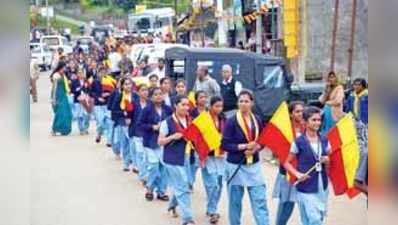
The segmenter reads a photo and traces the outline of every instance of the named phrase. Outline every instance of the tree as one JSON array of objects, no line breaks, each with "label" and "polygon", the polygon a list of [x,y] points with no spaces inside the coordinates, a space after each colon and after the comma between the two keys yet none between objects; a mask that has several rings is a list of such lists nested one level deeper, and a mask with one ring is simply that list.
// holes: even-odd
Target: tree
[{"label": "tree", "polygon": [[130,10],[133,9],[138,2],[138,0],[115,0],[114,3],[117,6],[121,8],[126,12],[132,11]]}]

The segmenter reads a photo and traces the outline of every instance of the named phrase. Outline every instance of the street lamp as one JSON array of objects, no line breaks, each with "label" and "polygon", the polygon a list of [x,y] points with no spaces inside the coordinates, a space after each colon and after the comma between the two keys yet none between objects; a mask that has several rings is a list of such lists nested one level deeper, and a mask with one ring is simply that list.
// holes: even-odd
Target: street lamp
[{"label": "street lamp", "polygon": [[46,7],[46,21],[47,35],[51,34],[50,33],[50,24],[49,9],[49,4],[48,0],[45,1]]}]

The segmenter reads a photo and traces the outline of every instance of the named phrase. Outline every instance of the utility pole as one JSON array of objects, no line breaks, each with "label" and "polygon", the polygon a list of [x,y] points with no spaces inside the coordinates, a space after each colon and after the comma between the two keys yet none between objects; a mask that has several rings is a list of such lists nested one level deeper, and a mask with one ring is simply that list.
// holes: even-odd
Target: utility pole
[{"label": "utility pole", "polygon": [[204,10],[203,1],[205,0],[200,0],[200,21],[201,37],[202,47],[205,47],[205,40],[204,23]]},{"label": "utility pole", "polygon": [[[261,53],[262,51],[262,15],[259,13],[257,17],[256,24],[256,49],[257,53]],[[261,6],[261,0],[257,0],[257,11],[260,12]]]},{"label": "utility pole", "polygon": [[219,46],[225,46],[226,44],[226,36],[225,31],[224,20],[222,16],[223,16],[223,0],[217,0],[217,12],[222,14],[218,20],[218,38]]},{"label": "utility pole", "polygon": [[298,74],[299,75],[295,78],[295,82],[297,82],[301,84],[305,83],[306,79],[306,75],[305,77],[306,71],[306,59],[308,51],[307,48],[308,42],[307,44],[308,36],[308,1],[297,1],[300,5],[300,9],[301,9],[299,17],[301,22],[300,21],[301,28],[299,32],[299,41],[298,43],[300,47],[299,48],[298,69],[297,68]]},{"label": "utility pole", "polygon": [[353,59],[355,40],[356,22],[357,3],[357,0],[353,0],[352,21],[351,19],[351,33],[350,42],[350,46],[348,50],[349,55],[348,62],[348,70],[347,74],[348,78],[348,84],[351,85],[352,77],[352,73]]},{"label": "utility pole", "polygon": [[[177,5],[178,1],[176,0],[174,0],[174,4],[175,16],[175,29],[174,27],[175,31],[174,34],[175,40],[177,43],[177,30],[178,24],[177,26],[178,20],[178,7]],[[172,30],[171,32],[173,32]]]},{"label": "utility pole", "polygon": [[333,25],[332,41],[331,50],[331,58],[330,71],[335,71],[335,60],[336,48],[336,44],[338,25],[339,7],[339,0],[335,0],[335,7]]},{"label": "utility pole", "polygon": [[46,7],[46,21],[47,35],[51,34],[50,33],[50,23],[49,8],[49,4],[48,0],[45,1]]}]

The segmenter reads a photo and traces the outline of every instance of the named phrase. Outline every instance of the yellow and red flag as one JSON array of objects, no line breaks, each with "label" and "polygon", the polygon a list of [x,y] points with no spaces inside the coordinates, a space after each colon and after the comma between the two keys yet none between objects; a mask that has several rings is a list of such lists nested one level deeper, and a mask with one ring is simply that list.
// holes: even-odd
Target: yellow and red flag
[{"label": "yellow and red flag", "polygon": [[290,151],[290,147],[294,140],[294,135],[293,128],[288,110],[288,106],[286,102],[282,102],[282,103],[275,112],[271,119],[261,133],[258,141],[259,144],[267,146],[278,158],[281,163],[285,162]]},{"label": "yellow and red flag", "polygon": [[132,102],[131,95],[132,94],[128,94],[124,92],[122,92],[122,97],[120,103],[120,107],[121,109],[126,111],[128,112],[132,112],[134,110],[134,106]]},{"label": "yellow and red flag", "polygon": [[329,176],[334,189],[335,195],[347,194],[349,198],[355,197],[359,192],[354,186],[354,180],[359,163],[360,155],[356,128],[352,113],[347,113],[328,133],[328,139],[331,145]]},{"label": "yellow and red flag", "polygon": [[195,108],[196,106],[195,93],[196,92],[193,91],[189,92],[188,97],[189,102],[189,106],[191,110]]},{"label": "yellow and red flag", "polygon": [[210,152],[219,149],[221,145],[221,141],[222,137],[220,133],[217,129],[209,112],[204,111],[195,119],[194,119],[190,125],[184,133],[184,137],[194,145],[197,152],[200,160],[203,165],[209,153]]},{"label": "yellow and red flag", "polygon": [[112,92],[113,90],[116,86],[117,82],[112,76],[108,75],[104,76],[101,80],[102,90],[105,91]]},{"label": "yellow and red flag", "polygon": [[[278,108],[273,115],[271,119],[261,133],[257,143],[267,146],[276,156],[282,165],[285,162],[289,154],[291,146],[295,139],[295,135],[292,123],[290,117],[287,104],[284,100]],[[288,180],[293,184],[296,179],[292,174],[288,174]],[[297,164],[296,158],[291,164],[296,168]]]}]

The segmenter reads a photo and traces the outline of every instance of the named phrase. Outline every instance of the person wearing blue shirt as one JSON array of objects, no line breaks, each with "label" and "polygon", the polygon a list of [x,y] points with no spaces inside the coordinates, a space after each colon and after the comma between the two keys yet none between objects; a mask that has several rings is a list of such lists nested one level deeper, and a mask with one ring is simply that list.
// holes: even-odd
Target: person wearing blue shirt
[{"label": "person wearing blue shirt", "polygon": [[116,99],[114,99],[111,110],[114,115],[115,129],[114,131],[118,138],[118,145],[113,147],[116,153],[122,152],[123,162],[123,171],[127,172],[130,171],[130,167],[132,159],[130,152],[130,140],[128,130],[129,125],[131,124],[131,120],[133,112],[134,112],[133,97],[132,87],[133,83],[131,79],[126,77],[121,79],[120,86],[120,93]]},{"label": "person wearing blue shirt", "polygon": [[[297,201],[300,213],[301,221],[303,225],[320,225],[324,224],[327,211],[328,187],[328,179],[326,171],[330,163],[329,154],[331,150],[331,147],[328,139],[319,132],[322,122],[320,109],[316,107],[309,107],[304,111],[303,116],[306,128],[304,134],[303,134],[296,138],[291,147],[290,152],[284,166],[291,173],[298,179],[297,190]],[[293,159],[297,159],[297,169],[292,165]]]},{"label": "person wearing blue shirt", "polygon": [[143,109],[138,125],[142,131],[143,137],[143,144],[145,148],[147,159],[148,178],[146,186],[147,190],[145,196],[148,201],[152,201],[154,197],[153,192],[156,191],[158,200],[168,201],[169,197],[165,194],[167,187],[167,183],[164,166],[162,160],[162,150],[158,143],[158,139],[160,123],[173,113],[172,108],[164,104],[163,94],[160,88],[154,88],[151,97],[153,101]]},{"label": "person wearing blue shirt", "polygon": [[120,155],[120,152],[118,152],[119,147],[115,147],[119,144],[117,136],[115,133],[115,120],[116,116],[114,112],[112,112],[112,107],[115,101],[119,98],[120,92],[120,81],[118,86],[114,89],[109,97],[107,105],[107,109],[110,113],[110,119],[109,123],[108,132],[110,143],[108,143],[107,147],[112,147],[113,152],[114,150],[115,155]]},{"label": "person wearing blue shirt", "polygon": [[[297,200],[297,194],[296,187],[289,183],[286,170],[281,163],[279,170],[279,172],[274,185],[273,197],[279,199],[279,201],[276,218],[276,225],[286,225],[291,217]],[[294,137],[299,137],[305,130],[303,117],[303,113],[305,106],[303,102],[298,101],[294,101],[289,104],[289,112],[293,130]]]},{"label": "person wearing blue shirt", "polygon": [[80,131],[80,135],[86,135],[88,134],[89,122],[89,115],[88,113],[80,102],[80,101],[84,99],[88,91],[84,78],[83,70],[82,72],[80,69],[77,76],[72,76],[71,85],[71,92],[73,95],[73,104],[79,131]]},{"label": "person wearing blue shirt", "polygon": [[365,79],[362,78],[358,78],[354,80],[353,85],[353,90],[351,94],[347,99],[345,105],[345,111],[347,112],[351,112],[353,113],[355,118],[356,118],[362,122],[367,125],[368,123],[368,85]]},{"label": "person wearing blue shirt", "polygon": [[[186,167],[189,172],[189,178],[191,185],[192,190],[196,179],[196,175],[199,168],[200,167],[199,162],[199,156],[193,148],[190,153],[191,154],[187,154],[186,159]],[[207,109],[206,105],[208,101],[208,96],[206,92],[204,91],[198,91],[196,92],[195,93],[195,97],[196,107],[190,110],[190,115],[193,120],[197,118],[200,114],[202,112],[206,111]]]},{"label": "person wearing blue shirt", "polygon": [[159,145],[164,146],[163,160],[166,168],[169,184],[173,190],[174,193],[169,203],[168,211],[172,212],[174,217],[177,217],[176,208],[179,205],[182,215],[182,225],[191,225],[195,224],[193,220],[192,205],[191,197],[192,193],[189,187],[190,183],[189,181],[188,172],[185,168],[185,153],[188,146],[189,146],[187,142],[183,137],[183,133],[188,127],[190,123],[190,119],[188,111],[189,109],[189,99],[185,96],[180,96],[176,98],[175,105],[176,110],[174,114],[161,123],[158,141]]},{"label": "person wearing blue shirt", "polygon": [[96,143],[100,143],[102,136],[105,132],[106,126],[105,122],[106,116],[106,111],[104,107],[105,106],[106,108],[107,103],[106,99],[102,96],[103,90],[102,92],[101,76],[95,76],[97,77],[93,77],[93,81],[90,88],[89,93],[90,97],[94,99],[94,107],[93,112],[96,123],[97,136],[96,137],[95,141]]},{"label": "person wearing blue shirt", "polygon": [[132,114],[131,122],[129,128],[129,135],[132,141],[131,146],[132,151],[134,151],[135,160],[137,168],[137,171],[132,171],[138,173],[139,179],[145,187],[147,180],[146,157],[144,148],[143,143],[142,132],[138,125],[139,120],[142,115],[143,109],[149,104],[148,95],[149,95],[148,86],[144,84],[142,84],[137,87],[137,91],[139,98],[134,101],[134,111]]},{"label": "person wearing blue shirt", "polygon": [[254,97],[252,92],[248,90],[242,90],[238,97],[238,110],[235,115],[227,119],[224,130],[221,148],[227,152],[226,175],[228,191],[228,212],[230,225],[241,225],[242,201],[245,187],[248,190],[253,216],[257,225],[269,225],[269,213],[266,198],[266,185],[262,170],[259,154],[262,147],[256,142],[262,128],[262,122],[251,112],[254,105]]},{"label": "person wearing blue shirt", "polygon": [[[207,195],[206,214],[209,218],[210,224],[217,224],[220,218],[220,214],[218,212],[218,204],[220,200],[222,191],[223,182],[223,178],[225,174],[225,156],[224,151],[220,148],[216,149],[211,149],[206,160],[203,168],[201,169],[203,181]],[[219,96],[214,96],[210,99],[209,112],[210,116],[212,117],[212,121],[219,134],[222,135],[225,124],[225,116],[223,112],[223,99]]]}]

